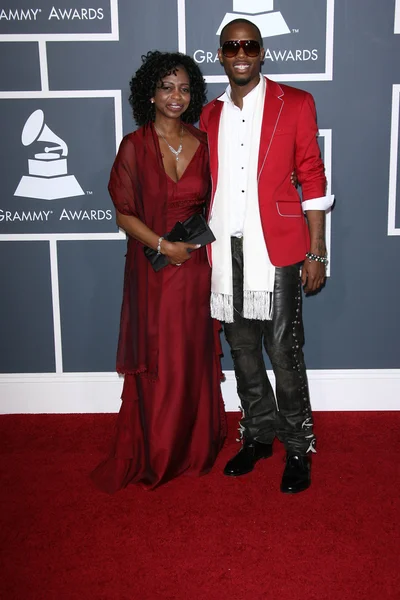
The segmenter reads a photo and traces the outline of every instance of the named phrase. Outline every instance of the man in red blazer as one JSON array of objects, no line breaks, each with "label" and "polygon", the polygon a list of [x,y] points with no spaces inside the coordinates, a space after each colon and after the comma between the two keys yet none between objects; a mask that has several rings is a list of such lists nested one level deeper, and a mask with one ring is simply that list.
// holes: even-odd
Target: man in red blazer
[{"label": "man in red blazer", "polygon": [[[225,94],[209,103],[203,110],[199,127],[208,133],[213,194],[208,218],[217,240],[208,249],[212,272],[211,312],[213,317],[223,321],[225,334],[231,350],[243,416],[240,425],[243,443],[241,449],[227,464],[224,470],[225,475],[238,476],[250,472],[258,460],[272,455],[272,442],[276,435],[285,445],[287,456],[281,486],[282,493],[295,493],[307,489],[311,481],[311,453],[315,451],[315,439],[302,346],[304,342],[301,306],[303,286],[307,293],[314,292],[324,283],[327,262],[325,240],[325,212],[334,199],[325,195],[326,181],[318,144],[315,106],[311,95],[301,90],[276,83],[259,74],[265,52],[260,32],[254,24],[244,19],[236,19],[225,26],[221,33],[219,58],[230,82]],[[262,353],[263,344],[270,359],[276,379],[275,396],[267,376]],[[302,202],[290,178],[294,169],[302,189]]]}]

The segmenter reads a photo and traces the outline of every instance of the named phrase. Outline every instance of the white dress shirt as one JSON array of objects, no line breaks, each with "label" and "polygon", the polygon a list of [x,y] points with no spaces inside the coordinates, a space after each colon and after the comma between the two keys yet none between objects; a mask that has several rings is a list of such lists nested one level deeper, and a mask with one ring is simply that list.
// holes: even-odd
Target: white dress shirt
[{"label": "white dress shirt", "polygon": [[248,166],[250,155],[250,151],[252,119],[255,103],[257,86],[243,98],[243,108],[241,109],[234,104],[231,98],[231,86],[229,85],[224,94],[218,99],[224,102],[224,118],[226,115],[227,129],[230,137],[229,144],[229,162],[230,170],[229,177],[232,196],[230,199],[231,210],[229,215],[231,236],[238,237],[242,237],[244,225],[247,196]]}]

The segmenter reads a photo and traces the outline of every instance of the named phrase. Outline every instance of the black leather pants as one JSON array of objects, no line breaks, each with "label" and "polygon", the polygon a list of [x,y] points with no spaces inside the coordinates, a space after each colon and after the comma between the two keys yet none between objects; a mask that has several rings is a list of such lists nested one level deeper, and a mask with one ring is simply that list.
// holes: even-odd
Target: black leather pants
[{"label": "black leather pants", "polygon": [[[276,435],[284,444],[288,452],[303,454],[315,450],[315,438],[313,431],[312,415],[303,353],[304,335],[302,316],[302,294],[299,264],[277,268],[275,276],[273,317],[270,321],[249,320],[242,317],[243,303],[243,262],[242,239],[232,237],[234,323],[224,323],[224,329],[226,338],[231,349],[237,383],[237,389],[242,405],[243,418],[240,423],[240,429],[245,437],[265,443],[271,443]],[[263,344],[270,359],[276,380],[276,397],[267,376],[262,349]]]}]

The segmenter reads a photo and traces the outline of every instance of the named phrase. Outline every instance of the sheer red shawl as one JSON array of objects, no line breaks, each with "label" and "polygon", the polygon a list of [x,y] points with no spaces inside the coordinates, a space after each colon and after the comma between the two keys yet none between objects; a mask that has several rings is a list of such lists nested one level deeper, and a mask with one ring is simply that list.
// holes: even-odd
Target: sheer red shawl
[{"label": "sheer red shawl", "polygon": [[[153,378],[157,378],[158,366],[158,337],[159,333],[158,320],[162,289],[162,271],[155,273],[144,255],[142,244],[128,236],[124,283],[124,287],[117,357],[117,372],[122,373],[146,373]],[[148,124],[123,138],[116,158],[112,168],[108,188],[114,205],[120,213],[137,217],[159,236],[166,232],[167,191],[167,180],[163,164],[157,135],[152,124]],[[192,126],[185,124],[185,128],[202,143],[206,143],[206,135]]]}]

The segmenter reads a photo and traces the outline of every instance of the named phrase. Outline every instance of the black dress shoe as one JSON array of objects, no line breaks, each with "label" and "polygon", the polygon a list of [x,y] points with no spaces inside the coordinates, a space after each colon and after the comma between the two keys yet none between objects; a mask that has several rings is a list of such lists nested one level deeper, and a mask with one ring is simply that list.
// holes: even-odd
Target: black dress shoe
[{"label": "black dress shoe", "polygon": [[309,457],[295,454],[287,455],[286,462],[286,466],[283,475],[281,485],[281,490],[283,493],[294,494],[305,490],[311,485],[311,461]]},{"label": "black dress shoe", "polygon": [[223,472],[225,475],[232,476],[238,476],[243,475],[252,471],[257,461],[263,458],[267,458],[272,456],[272,444],[266,444],[251,440],[247,440],[245,439],[240,450],[226,465]]}]

